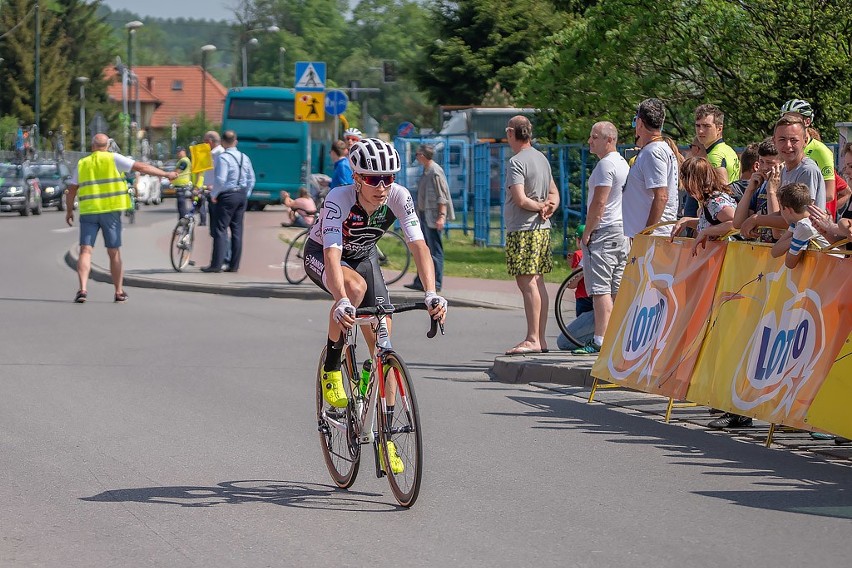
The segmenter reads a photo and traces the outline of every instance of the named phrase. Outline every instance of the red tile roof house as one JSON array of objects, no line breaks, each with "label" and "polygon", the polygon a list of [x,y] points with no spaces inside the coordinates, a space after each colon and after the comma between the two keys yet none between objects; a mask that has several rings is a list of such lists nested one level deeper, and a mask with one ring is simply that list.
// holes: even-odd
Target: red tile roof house
[{"label": "red tile roof house", "polygon": [[[202,108],[202,80],[206,81],[205,88],[205,114],[208,122],[221,123],[222,116],[227,89],[208,72],[203,75],[201,66],[134,66],[133,71],[139,79],[140,127],[147,131],[149,140],[153,143],[170,140],[172,124],[193,118]],[[113,66],[104,69],[105,77],[113,81],[108,88],[108,98],[121,107],[123,103],[121,77]],[[128,103],[131,116],[135,113],[136,97],[136,87],[128,88]]]}]

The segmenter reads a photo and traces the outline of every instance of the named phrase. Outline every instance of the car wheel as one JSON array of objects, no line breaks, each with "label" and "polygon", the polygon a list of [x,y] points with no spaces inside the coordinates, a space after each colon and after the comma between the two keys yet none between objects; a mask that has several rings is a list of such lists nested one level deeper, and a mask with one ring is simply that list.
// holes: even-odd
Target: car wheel
[{"label": "car wheel", "polygon": [[57,210],[60,211],[64,211],[65,209],[64,196],[63,194],[58,201],[57,206]]}]

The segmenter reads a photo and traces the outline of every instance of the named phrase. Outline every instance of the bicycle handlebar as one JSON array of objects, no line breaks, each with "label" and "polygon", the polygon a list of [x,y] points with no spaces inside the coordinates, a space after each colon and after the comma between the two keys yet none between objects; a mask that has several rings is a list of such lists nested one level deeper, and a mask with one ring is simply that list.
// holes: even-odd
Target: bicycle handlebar
[{"label": "bicycle handlebar", "polygon": [[[419,310],[429,311],[425,302],[409,302],[411,303],[392,304],[388,304],[372,307],[364,307],[356,309],[356,317],[371,316],[385,316],[401,312]],[[427,338],[434,338],[437,334],[439,325],[442,336],[444,333],[444,325],[437,320],[430,318],[430,329],[427,333]]]}]

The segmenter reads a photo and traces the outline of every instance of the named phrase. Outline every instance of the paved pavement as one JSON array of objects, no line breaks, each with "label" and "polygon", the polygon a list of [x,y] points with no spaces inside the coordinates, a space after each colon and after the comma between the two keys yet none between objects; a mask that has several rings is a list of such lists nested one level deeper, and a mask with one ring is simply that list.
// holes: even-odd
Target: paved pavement
[{"label": "paved pavement", "polygon": [[[308,281],[298,285],[291,285],[284,279],[282,265],[287,246],[282,239],[295,235],[299,230],[281,227],[280,223],[284,216],[280,208],[268,207],[264,212],[251,212],[246,215],[243,255],[239,273],[204,273],[199,269],[209,263],[213,241],[207,237],[207,227],[198,227],[193,258],[196,264],[179,273],[172,269],[169,259],[170,240],[176,217],[173,209],[144,209],[144,215],[161,217],[150,224],[124,225],[122,253],[125,265],[125,284],[129,287],[155,288],[246,296],[317,299],[328,296]],[[445,277],[442,293],[454,306],[500,309],[522,309],[521,297],[514,282],[456,277]],[[103,247],[95,247],[92,278],[101,281],[109,281],[108,260]],[[404,288],[413,278],[413,269],[410,277],[406,276],[389,289],[396,298],[420,299],[422,295]],[[77,246],[72,245],[67,258],[69,265],[76,266]],[[550,283],[549,289],[554,296],[558,286]]]}]

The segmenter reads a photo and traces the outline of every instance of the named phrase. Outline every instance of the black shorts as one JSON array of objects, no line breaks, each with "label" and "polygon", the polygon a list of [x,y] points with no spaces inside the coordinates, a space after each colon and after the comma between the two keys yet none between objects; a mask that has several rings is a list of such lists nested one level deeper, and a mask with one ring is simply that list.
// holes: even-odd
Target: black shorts
[{"label": "black shorts", "polygon": [[[364,298],[359,307],[372,307],[390,303],[389,294],[379,265],[378,254],[375,246],[369,256],[363,259],[354,259],[341,258],[341,264],[354,270],[365,279],[367,289]],[[328,292],[324,279],[324,255],[322,245],[309,238],[305,247],[304,262],[306,272],[310,279],[319,287]]]}]

